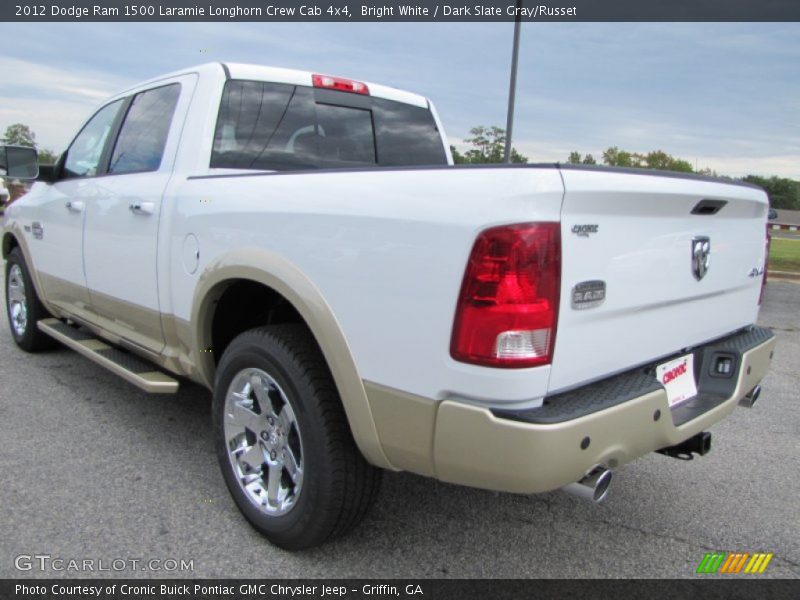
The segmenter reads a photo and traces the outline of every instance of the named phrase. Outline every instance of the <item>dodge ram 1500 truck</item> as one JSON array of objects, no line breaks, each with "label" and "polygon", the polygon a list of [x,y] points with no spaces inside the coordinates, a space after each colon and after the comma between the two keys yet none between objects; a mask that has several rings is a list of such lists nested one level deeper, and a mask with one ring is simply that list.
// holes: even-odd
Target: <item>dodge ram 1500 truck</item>
[{"label": "dodge ram 1500 truck", "polygon": [[[275,544],[294,549],[316,545],[358,524],[375,497],[382,469],[404,470],[458,484],[525,494],[565,488],[598,500],[604,496],[614,469],[652,451],[686,458],[710,448],[709,426],[757,398],[773,352],[774,334],[755,325],[763,277],[767,197],[761,189],[737,182],[667,173],[554,164],[454,167],[436,110],[423,96],[367,82],[277,68],[219,63],[200,66],[141,83],[109,99],[83,125],[54,168],[43,168],[29,193],[6,210],[2,243],[9,323],[17,345],[31,353],[61,342],[150,393],[174,393],[183,377],[211,389],[215,445],[225,482],[243,515]],[[9,172],[30,171],[31,158],[18,149],[5,156]]]}]

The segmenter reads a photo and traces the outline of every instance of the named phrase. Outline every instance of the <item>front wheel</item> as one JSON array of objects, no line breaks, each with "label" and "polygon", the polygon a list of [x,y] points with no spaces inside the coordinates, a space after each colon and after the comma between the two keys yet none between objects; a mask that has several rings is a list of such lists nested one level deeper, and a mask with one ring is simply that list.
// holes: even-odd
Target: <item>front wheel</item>
[{"label": "front wheel", "polygon": [[50,316],[38,297],[22,252],[18,247],[12,250],[7,257],[5,273],[5,285],[7,312],[8,319],[12,335],[17,345],[28,352],[36,352],[52,348],[58,345],[55,340],[37,328],[36,322]]},{"label": "front wheel", "polygon": [[213,410],[216,450],[226,484],[238,507],[251,524],[275,544],[287,549],[301,549],[317,545],[346,532],[359,523],[376,496],[381,472],[367,463],[356,447],[335,386],[327,366],[313,338],[305,327],[293,323],[254,329],[241,334],[230,343],[219,363],[214,391]]}]

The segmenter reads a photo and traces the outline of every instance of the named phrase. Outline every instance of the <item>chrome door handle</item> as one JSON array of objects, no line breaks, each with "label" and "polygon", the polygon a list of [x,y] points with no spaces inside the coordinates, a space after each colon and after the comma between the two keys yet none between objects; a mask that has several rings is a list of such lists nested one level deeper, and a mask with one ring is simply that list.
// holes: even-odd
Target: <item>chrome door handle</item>
[{"label": "chrome door handle", "polygon": [[85,203],[82,201],[68,201],[65,205],[68,210],[72,212],[82,212],[85,207]]},{"label": "chrome door handle", "polygon": [[155,207],[154,203],[150,202],[142,202],[140,203],[134,203],[130,204],[129,209],[132,213],[139,215],[149,215],[153,213]]}]

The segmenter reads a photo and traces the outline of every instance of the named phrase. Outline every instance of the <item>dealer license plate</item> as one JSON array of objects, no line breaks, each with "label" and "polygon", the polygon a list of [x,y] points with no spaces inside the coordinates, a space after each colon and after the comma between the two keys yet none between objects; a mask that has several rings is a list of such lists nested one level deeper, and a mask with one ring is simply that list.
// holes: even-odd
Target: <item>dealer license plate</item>
[{"label": "dealer license plate", "polygon": [[689,354],[657,366],[656,371],[656,376],[666,389],[669,406],[673,407],[697,395],[697,389],[693,369],[693,355]]}]

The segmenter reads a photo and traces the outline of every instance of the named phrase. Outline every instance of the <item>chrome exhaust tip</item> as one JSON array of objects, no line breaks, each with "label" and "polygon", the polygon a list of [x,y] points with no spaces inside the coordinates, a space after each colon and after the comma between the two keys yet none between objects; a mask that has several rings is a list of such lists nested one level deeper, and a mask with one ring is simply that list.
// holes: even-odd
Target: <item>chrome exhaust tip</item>
[{"label": "chrome exhaust tip", "polygon": [[750,392],[739,401],[739,405],[748,408],[752,408],[760,396],[761,392],[761,385],[756,385]]},{"label": "chrome exhaust tip", "polygon": [[607,495],[610,484],[614,473],[608,468],[601,466],[597,466],[577,482],[564,486],[563,490],[573,495],[598,503],[604,500]]}]

